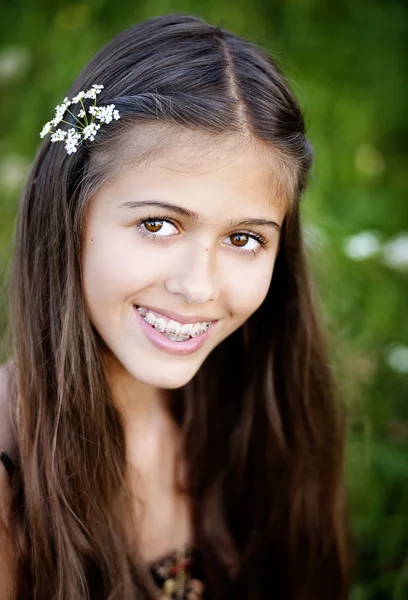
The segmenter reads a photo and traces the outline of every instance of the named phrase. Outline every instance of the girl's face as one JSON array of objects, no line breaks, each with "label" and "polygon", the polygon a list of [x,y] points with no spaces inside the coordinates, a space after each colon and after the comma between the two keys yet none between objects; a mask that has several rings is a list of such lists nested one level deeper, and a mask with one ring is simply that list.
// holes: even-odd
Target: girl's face
[{"label": "girl's face", "polygon": [[[271,152],[254,143],[239,146],[234,138],[210,146],[206,137],[198,136],[192,144],[181,136],[173,140],[170,150],[162,151],[142,166],[123,169],[99,190],[90,203],[86,221],[83,261],[83,282],[85,298],[92,323],[106,344],[110,359],[140,382],[160,388],[169,389],[181,387],[191,380],[212,350],[246,321],[264,301],[270,284],[278,248],[280,233],[286,210],[286,202],[278,195]],[[148,325],[141,313],[151,321]]]}]

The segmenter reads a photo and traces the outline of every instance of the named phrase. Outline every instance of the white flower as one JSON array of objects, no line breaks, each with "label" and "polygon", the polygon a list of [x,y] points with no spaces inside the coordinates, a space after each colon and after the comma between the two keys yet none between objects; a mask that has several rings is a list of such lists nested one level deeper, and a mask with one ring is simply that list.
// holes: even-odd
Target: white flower
[{"label": "white flower", "polygon": [[84,95],[85,98],[94,99],[96,99],[96,95],[100,93],[104,86],[102,85],[100,85],[94,84],[91,89],[87,91]]},{"label": "white flower", "polygon": [[81,140],[81,134],[77,133],[75,129],[73,128],[72,128],[68,130],[67,135],[65,147],[65,150],[66,148],[68,155],[77,151],[77,147],[79,143]]},{"label": "white flower", "polygon": [[[119,113],[115,108],[114,104],[109,105],[101,107],[96,106],[90,107],[89,112],[102,122],[107,124],[111,122],[113,118],[118,119],[120,118]],[[91,113],[91,109],[93,109],[92,111]]]},{"label": "white flower", "polygon": [[67,136],[67,132],[63,130],[59,129],[57,129],[51,136],[51,142],[63,141],[66,137]]},{"label": "white flower", "polygon": [[52,122],[54,126],[58,125],[63,119],[65,113],[67,109],[71,104],[71,101],[66,97],[62,103],[55,108],[55,116]]},{"label": "white flower", "polygon": [[40,137],[43,138],[49,133],[52,127],[53,123],[53,121],[48,121],[43,127],[40,133]]},{"label": "white flower", "polygon": [[[64,141],[67,153],[71,154],[77,151],[79,144],[86,140],[93,141],[97,132],[103,123],[108,124],[114,119],[118,120],[120,115],[114,104],[100,107],[94,105],[88,108],[88,112],[92,117],[91,124],[86,120],[86,126],[78,120],[86,117],[86,111],[83,106],[76,117],[77,123],[67,131],[60,129],[53,129],[63,120],[65,113],[70,105],[80,102],[85,98],[96,99],[96,96],[100,93],[104,86],[95,84],[87,91],[80,91],[71,101],[66,97],[62,103],[55,108],[55,117],[50,121],[45,124],[40,134],[41,139],[51,132],[51,142]],[[99,119],[100,123],[95,123],[95,119]]]},{"label": "white flower", "polygon": [[93,141],[98,130],[99,128],[100,130],[100,125],[95,123],[91,123],[91,124],[83,128],[83,135],[84,139],[88,139],[91,141]]},{"label": "white flower", "polygon": [[72,103],[75,104],[79,102],[82,98],[86,97],[84,91],[80,91],[72,100]]}]

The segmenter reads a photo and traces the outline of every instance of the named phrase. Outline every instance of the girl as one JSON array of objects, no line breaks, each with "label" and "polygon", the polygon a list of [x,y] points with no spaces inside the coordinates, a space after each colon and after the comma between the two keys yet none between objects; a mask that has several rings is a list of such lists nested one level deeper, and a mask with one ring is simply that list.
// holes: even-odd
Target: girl
[{"label": "girl", "polygon": [[263,51],[243,39],[188,15],[171,15],[149,19],[118,35],[90,61],[41,133],[43,140],[20,204],[12,278],[12,357],[2,371],[1,570],[1,600],[51,600],[189,598],[264,600],[345,600],[349,594],[351,545],[343,473],[344,412],[337,395],[319,326],[301,232],[299,207],[313,159],[301,111],[276,65]]}]

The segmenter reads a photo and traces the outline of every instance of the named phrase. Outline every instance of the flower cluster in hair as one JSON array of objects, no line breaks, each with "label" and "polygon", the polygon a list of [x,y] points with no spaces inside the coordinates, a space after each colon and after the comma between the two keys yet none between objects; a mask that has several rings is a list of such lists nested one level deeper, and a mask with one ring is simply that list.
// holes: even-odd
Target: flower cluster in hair
[{"label": "flower cluster in hair", "polygon": [[[40,138],[44,138],[47,134],[51,133],[51,142],[65,142],[65,148],[68,154],[76,152],[79,144],[86,140],[93,141],[102,124],[109,124],[113,119],[118,120],[120,116],[113,103],[107,106],[96,106],[96,98],[104,86],[95,84],[87,91],[81,91],[74,97],[71,100],[66,97],[62,103],[55,108],[55,117],[50,121],[45,124],[40,134]],[[80,108],[79,112],[75,115],[68,107],[79,104]],[[67,112],[76,120],[74,124],[63,119]],[[71,124],[71,128],[66,130],[58,128],[54,129],[61,123]],[[88,99],[93,99],[94,103],[86,109],[84,103]]]}]

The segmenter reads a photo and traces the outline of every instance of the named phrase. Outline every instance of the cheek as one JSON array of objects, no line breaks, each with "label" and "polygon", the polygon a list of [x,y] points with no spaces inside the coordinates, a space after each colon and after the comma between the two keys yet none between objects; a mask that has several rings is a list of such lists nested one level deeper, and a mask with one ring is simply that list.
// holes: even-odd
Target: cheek
[{"label": "cheek", "polygon": [[229,303],[233,314],[240,322],[244,321],[254,313],[264,301],[270,286],[275,261],[273,257],[266,256],[265,260],[261,261],[257,264],[250,265],[244,272],[242,269],[230,269],[228,274],[229,284]]},{"label": "cheek", "polygon": [[148,284],[152,271],[144,262],[137,258],[140,254],[134,243],[131,231],[119,232],[108,230],[90,232],[83,256],[83,286],[86,299],[91,312],[106,306],[123,304],[143,287]]}]

